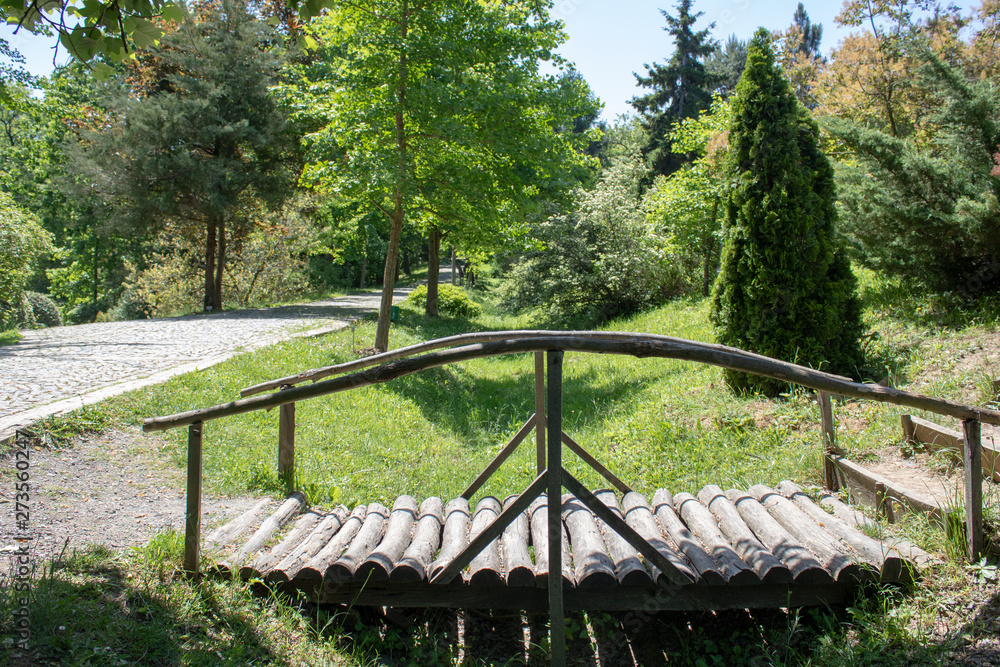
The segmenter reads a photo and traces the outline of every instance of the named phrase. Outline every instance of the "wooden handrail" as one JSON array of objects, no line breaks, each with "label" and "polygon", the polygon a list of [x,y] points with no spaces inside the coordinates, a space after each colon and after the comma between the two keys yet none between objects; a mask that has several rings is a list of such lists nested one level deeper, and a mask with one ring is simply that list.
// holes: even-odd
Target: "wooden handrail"
[{"label": "wooden handrail", "polygon": [[[544,340],[565,338],[569,336],[607,340],[631,340],[637,338],[667,342],[688,343],[694,341],[655,334],[624,332],[585,331],[519,330],[466,333],[428,341],[335,365],[313,369],[294,375],[265,382],[242,389],[240,395],[245,397],[310,381],[315,382],[326,377],[348,373],[384,363],[436,350],[472,344],[531,338]],[[734,350],[721,345],[701,343],[707,347],[725,350]],[[768,357],[745,351],[740,351],[747,355],[764,359]],[[831,377],[851,380],[842,376],[827,374]]]},{"label": "wooden handrail", "polygon": [[656,357],[693,361],[763,376],[834,394],[900,405],[966,420],[972,419],[1000,426],[1000,412],[922,395],[879,385],[858,383],[830,374],[729,347],[648,334],[594,337],[563,332],[558,336],[535,336],[475,344],[388,362],[372,368],[302,387],[295,387],[271,394],[243,399],[203,409],[148,419],[142,424],[145,432],[165,430],[227,416],[264,409],[360,387],[381,383],[423,370],[468,360],[506,354],[551,350],[630,355],[641,358]]}]

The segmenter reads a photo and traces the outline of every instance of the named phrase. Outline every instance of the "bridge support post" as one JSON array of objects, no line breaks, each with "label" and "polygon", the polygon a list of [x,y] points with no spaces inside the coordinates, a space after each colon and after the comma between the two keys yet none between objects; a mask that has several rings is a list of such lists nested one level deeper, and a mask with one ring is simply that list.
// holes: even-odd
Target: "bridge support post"
[{"label": "bridge support post", "polygon": [[546,399],[545,390],[545,374],[546,368],[544,352],[537,350],[534,354],[535,374],[535,412],[534,419],[537,459],[537,474],[541,475],[546,466],[546,448],[545,431],[546,427],[545,406]]},{"label": "bridge support post", "polygon": [[826,488],[832,492],[838,491],[840,486],[836,468],[831,456],[841,454],[836,444],[836,432],[833,418],[832,401],[829,392],[819,390],[818,395],[818,402],[821,414],[822,430],[822,456],[824,475],[824,481]]},{"label": "bridge support post", "polygon": [[202,456],[203,422],[196,422],[189,425],[187,474],[184,571],[193,577],[198,577],[199,571],[202,486]]},{"label": "bridge support post", "polygon": [[562,519],[561,515],[562,477],[562,369],[564,352],[550,349],[547,354],[548,379],[547,396],[547,427],[548,431],[547,474],[548,545],[549,553],[548,596],[550,622],[550,643],[551,653],[550,664],[555,667],[562,667],[566,664],[562,564]]},{"label": "bridge support post", "polygon": [[278,464],[279,478],[284,481],[287,493],[294,491],[295,430],[295,402],[282,405],[279,410]]},{"label": "bridge support post", "polygon": [[979,560],[984,548],[984,542],[982,508],[982,468],[981,423],[975,419],[963,420],[963,427],[965,444],[964,449],[965,484],[965,514],[967,543],[970,562],[975,562]]}]

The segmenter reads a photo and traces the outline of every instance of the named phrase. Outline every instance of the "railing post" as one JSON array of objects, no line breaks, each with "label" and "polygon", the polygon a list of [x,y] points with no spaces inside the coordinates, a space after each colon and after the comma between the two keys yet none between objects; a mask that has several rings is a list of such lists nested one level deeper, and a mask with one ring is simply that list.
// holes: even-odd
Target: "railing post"
[{"label": "railing post", "polygon": [[548,443],[547,472],[548,543],[549,555],[548,594],[550,624],[551,666],[561,667],[566,664],[562,568],[562,519],[561,515],[562,477],[561,455],[562,451],[562,373],[563,351],[551,350],[547,354],[548,369],[547,412]]},{"label": "railing post", "polygon": [[545,431],[546,427],[545,394],[545,360],[543,351],[536,351],[534,355],[535,371],[535,427],[537,462],[537,474],[541,474],[546,468],[546,449]]},{"label": "railing post", "polygon": [[970,562],[975,562],[979,560],[982,554],[984,546],[982,507],[982,460],[981,437],[981,423],[977,420],[963,420],[963,428],[965,443],[964,450],[966,535]]},{"label": "railing post", "polygon": [[281,405],[279,413],[278,466],[279,478],[285,482],[286,491],[290,492],[294,491],[295,441],[295,402]]},{"label": "railing post", "polygon": [[823,446],[822,450],[824,478],[825,487],[832,492],[839,490],[839,482],[836,468],[829,456],[840,453],[836,445],[836,434],[830,392],[819,390],[818,395],[818,401],[820,409],[822,426],[822,440]]},{"label": "railing post", "polygon": [[201,511],[202,489],[202,456],[203,422],[196,422],[189,425],[186,512],[184,570],[190,575],[196,578],[199,574]]}]

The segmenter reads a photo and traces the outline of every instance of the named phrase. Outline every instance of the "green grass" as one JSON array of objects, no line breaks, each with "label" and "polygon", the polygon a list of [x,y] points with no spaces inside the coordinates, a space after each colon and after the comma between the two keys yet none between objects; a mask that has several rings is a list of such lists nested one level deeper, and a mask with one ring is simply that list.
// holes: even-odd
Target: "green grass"
[{"label": "green grass", "polygon": [[19,331],[15,330],[5,330],[0,332],[0,346],[11,345],[16,343],[21,340],[22,337]]}]

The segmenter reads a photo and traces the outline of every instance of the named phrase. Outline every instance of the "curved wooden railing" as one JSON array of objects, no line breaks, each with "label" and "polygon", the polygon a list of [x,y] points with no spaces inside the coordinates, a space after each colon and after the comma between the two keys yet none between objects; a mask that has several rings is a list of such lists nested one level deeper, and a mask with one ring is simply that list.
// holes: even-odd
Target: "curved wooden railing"
[{"label": "curved wooden railing", "polygon": [[[961,419],[965,430],[966,524],[970,557],[977,558],[983,547],[980,423],[1000,424],[1000,412],[874,384],[865,383],[729,347],[652,334],[605,332],[510,331],[466,334],[435,340],[354,361],[302,373],[246,388],[239,400],[202,409],[148,419],[142,424],[145,432],[189,426],[185,569],[196,575],[199,568],[203,424],[209,420],[281,406],[279,422],[279,471],[291,481],[294,464],[294,404],[299,401],[380,383],[431,368],[473,359],[516,353],[535,353],[535,413],[462,495],[469,499],[534,428],[538,445],[538,478],[473,541],[432,583],[446,583],[459,574],[535,497],[560,498],[564,486],[654,565],[669,575],[675,567],[562,467],[562,444],[566,445],[618,489],[627,492],[628,487],[562,431],[562,360],[566,351],[665,358],[697,362],[772,378],[818,391],[821,414],[825,480],[829,488],[836,489],[836,447],[831,395],[873,400],[909,407]],[[562,576],[548,577],[553,654],[562,642]],[[551,571],[560,572],[560,511],[549,511],[549,560]],[[294,386],[309,380],[315,383],[307,386]]]}]

